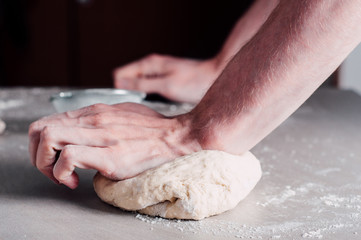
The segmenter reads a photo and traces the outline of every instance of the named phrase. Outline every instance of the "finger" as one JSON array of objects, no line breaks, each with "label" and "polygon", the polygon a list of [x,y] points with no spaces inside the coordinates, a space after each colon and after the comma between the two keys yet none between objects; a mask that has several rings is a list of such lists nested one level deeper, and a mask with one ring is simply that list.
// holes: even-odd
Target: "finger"
[{"label": "finger", "polygon": [[120,89],[137,90],[137,82],[140,80],[137,78],[132,78],[126,77],[128,78],[120,77],[116,77],[114,83],[114,87]]},{"label": "finger", "polygon": [[117,143],[117,139],[111,136],[112,129],[94,128],[72,127],[47,127],[41,132],[41,147],[39,143],[39,147],[38,152],[42,150],[42,146],[45,150],[50,147],[56,150],[61,150],[65,146],[70,144],[73,145],[84,145],[89,146],[102,147],[111,146]]},{"label": "finger", "polygon": [[142,71],[141,64],[140,62],[143,60],[141,60],[139,61],[133,62],[121,67],[117,68],[113,71],[113,78],[116,80],[120,78],[127,78],[132,79],[137,77],[141,75],[141,69]]},{"label": "finger", "polygon": [[113,166],[110,161],[111,157],[105,158],[105,156],[110,155],[108,148],[103,148],[71,145],[67,145],[62,151],[58,160],[54,167],[53,172],[54,177],[61,183],[73,189],[77,187],[79,180],[78,175],[74,171],[76,167],[84,169],[94,169],[106,175],[111,176],[113,170]]},{"label": "finger", "polygon": [[52,180],[54,183],[59,184],[61,183],[54,177],[52,172],[53,170],[54,164],[48,167],[47,168],[49,169],[45,169],[47,170],[43,172],[44,175]]},{"label": "finger", "polygon": [[[44,142],[48,141],[43,139],[45,138],[40,138],[39,145],[39,149],[36,154],[37,154],[36,157],[35,164],[34,164],[39,170],[41,172],[46,176],[53,180],[54,180],[54,178],[52,172],[53,167],[56,161],[56,157],[57,153],[56,149],[50,145],[45,144]],[[48,149],[43,149],[46,147]]]},{"label": "finger", "polygon": [[40,139],[38,147],[36,161],[36,165],[40,168],[45,168],[51,165],[55,161],[55,157],[56,151],[62,150],[64,146],[71,144],[72,145],[79,145],[99,147],[103,147],[115,145],[118,141],[117,139],[110,137],[110,133],[109,130],[99,129],[95,129],[76,127],[45,127],[40,135]]},{"label": "finger", "polygon": [[121,67],[114,70],[113,73],[114,84],[116,88],[122,88],[135,90],[139,90],[138,85],[139,81],[144,80],[149,80],[162,79],[168,75],[170,71],[169,66],[172,66],[172,64],[169,64],[173,58],[168,56],[163,56],[155,54],[152,54],[140,60]]},{"label": "finger", "polygon": [[113,107],[109,105],[103,104],[97,104],[86,107],[77,110],[66,112],[45,117],[31,124],[29,128],[29,143],[28,147],[30,154],[31,161],[34,166],[36,166],[36,159],[38,147],[40,139],[40,134],[46,126],[57,126],[70,127],[74,126],[83,127],[92,127],[84,123],[78,119],[79,116],[99,113],[107,111]]},{"label": "finger", "polygon": [[34,165],[45,175],[52,179],[52,169],[56,161],[56,153],[64,148],[68,144],[78,145],[99,146],[106,146],[115,144],[119,141],[117,139],[109,138],[108,135],[103,133],[102,129],[91,129],[81,128],[45,127],[43,131],[41,132],[38,147],[35,163]]},{"label": "finger", "polygon": [[39,131],[35,131],[29,130],[29,141],[28,148],[30,156],[30,158],[32,165],[36,166],[36,157],[38,145],[40,140],[40,135],[39,137],[40,132]]},{"label": "finger", "polygon": [[52,115],[48,117],[45,117],[33,123],[29,126],[28,137],[29,135],[29,143],[28,147],[31,161],[34,166],[36,165],[36,161],[35,163],[37,152],[38,146],[40,139],[40,134],[42,130],[43,130],[45,126],[54,126],[58,125],[65,126],[73,126],[77,124],[77,120],[75,119],[69,118],[66,113],[62,113],[60,114]]},{"label": "finger", "polygon": [[[31,124],[29,128],[29,149],[31,161],[34,166],[36,166],[37,152],[39,148],[40,136],[43,131],[45,127],[54,127],[58,126],[67,127],[75,127],[92,128],[95,126],[101,126],[101,125],[114,122],[114,111],[109,110],[119,110],[118,107],[102,104],[96,104],[94,105],[77,110],[60,114],[54,115],[47,117],[41,119]],[[62,136],[73,136],[73,134],[59,134],[53,138],[58,138]],[[130,110],[133,106],[124,106],[123,108],[126,110]],[[101,143],[94,145],[103,145]],[[126,112],[121,114],[126,115]],[[88,134],[87,131],[84,135]],[[125,123],[126,121],[125,117],[124,119]],[[87,139],[85,136],[83,139]]]},{"label": "finger", "polygon": [[136,78],[132,79],[126,78],[118,78],[116,82],[115,83],[115,87],[118,88],[141,91],[148,93],[159,93],[163,91],[167,86],[168,82],[164,76],[156,76],[158,77],[150,78]]}]

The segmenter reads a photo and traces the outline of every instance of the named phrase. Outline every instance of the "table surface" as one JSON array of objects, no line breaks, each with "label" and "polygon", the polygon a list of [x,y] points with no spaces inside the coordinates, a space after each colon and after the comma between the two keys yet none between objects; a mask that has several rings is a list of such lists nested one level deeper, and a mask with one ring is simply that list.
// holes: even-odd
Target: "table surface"
[{"label": "table surface", "polygon": [[[303,239],[308,238],[321,239],[361,239],[361,97],[352,92],[328,89],[320,89],[287,120],[251,151],[262,161],[263,177],[250,195],[231,211],[200,221],[180,221],[149,217],[130,212],[125,212],[101,202],[96,195],[92,186],[93,171],[80,170],[80,185],[75,191],[53,184],[30,164],[27,148],[28,143],[27,130],[29,123],[41,117],[56,112],[48,100],[50,95],[59,91],[59,88],[17,88],[0,90],[0,117],[8,124],[4,134],[0,136],[0,239],[138,239],[234,239],[238,238],[253,239]],[[170,115],[190,110],[192,106],[187,104],[144,103],[165,114]]]}]

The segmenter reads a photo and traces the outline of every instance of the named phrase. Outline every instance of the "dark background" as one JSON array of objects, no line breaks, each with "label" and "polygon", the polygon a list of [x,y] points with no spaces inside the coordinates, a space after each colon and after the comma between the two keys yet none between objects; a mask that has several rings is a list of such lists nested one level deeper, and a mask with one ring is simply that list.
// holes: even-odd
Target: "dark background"
[{"label": "dark background", "polygon": [[154,52],[164,54],[201,59],[208,58],[216,54],[236,21],[252,2],[251,0],[210,1],[194,1],[189,0],[177,1],[157,0],[153,1],[97,0],[0,0],[0,86],[53,86],[108,87],[112,86],[111,71],[116,67],[137,59]]}]

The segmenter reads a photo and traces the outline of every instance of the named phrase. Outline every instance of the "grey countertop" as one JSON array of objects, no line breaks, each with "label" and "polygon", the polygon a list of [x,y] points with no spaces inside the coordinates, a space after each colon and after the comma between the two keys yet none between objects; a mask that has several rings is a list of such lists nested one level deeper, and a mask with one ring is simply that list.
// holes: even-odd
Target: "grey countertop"
[{"label": "grey countertop", "polygon": [[[50,95],[59,91],[58,88],[45,89],[37,88],[0,89],[0,117],[8,124],[4,134],[0,136],[0,239],[88,239],[250,239],[361,239],[361,97],[352,92],[327,89],[320,89],[284,123],[255,147],[252,151],[260,160],[263,168],[263,177],[251,194],[234,209],[223,214],[200,221],[179,221],[157,218],[126,212],[110,206],[100,201],[93,190],[92,183],[93,171],[80,170],[80,185],[75,191],[53,184],[30,164],[27,149],[28,142],[27,129],[30,122],[55,111],[48,101]],[[145,103],[149,106],[166,114],[173,114],[190,110],[192,105],[168,105],[160,103]]]}]

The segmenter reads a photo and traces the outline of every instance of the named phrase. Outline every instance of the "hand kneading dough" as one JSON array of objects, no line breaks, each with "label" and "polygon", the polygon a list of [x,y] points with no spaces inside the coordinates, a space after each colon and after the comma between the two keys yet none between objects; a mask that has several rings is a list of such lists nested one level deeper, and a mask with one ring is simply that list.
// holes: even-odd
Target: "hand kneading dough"
[{"label": "hand kneading dough", "polygon": [[261,177],[261,169],[259,161],[249,152],[239,156],[233,155],[219,151],[208,150],[194,153],[186,156],[180,157],[171,162],[162,165],[156,168],[148,170],[133,178],[121,181],[113,181],[106,178],[98,173],[94,178],[94,187],[97,194],[103,201],[126,210],[137,211],[145,214],[167,218],[188,219],[198,220],[227,211],[235,207],[254,187]]}]

